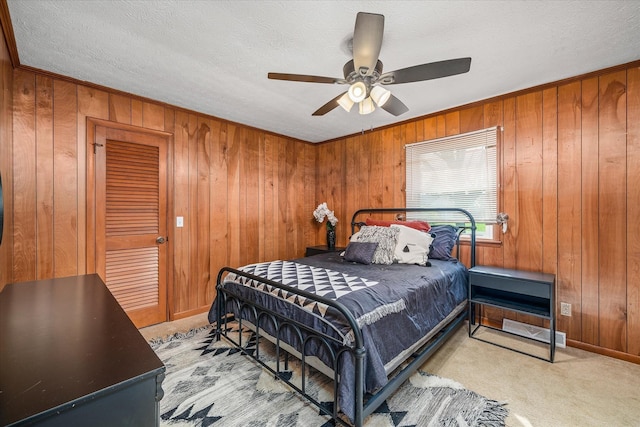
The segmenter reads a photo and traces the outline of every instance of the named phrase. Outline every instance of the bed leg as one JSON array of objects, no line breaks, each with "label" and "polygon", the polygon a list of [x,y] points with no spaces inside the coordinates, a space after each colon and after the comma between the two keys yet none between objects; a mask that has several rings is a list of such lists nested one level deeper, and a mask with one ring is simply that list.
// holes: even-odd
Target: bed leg
[{"label": "bed leg", "polygon": [[364,390],[364,358],[365,352],[364,348],[357,348],[354,353],[355,359],[355,400],[354,427],[362,427],[363,423]]},{"label": "bed leg", "polygon": [[215,337],[216,341],[220,341],[222,333],[222,309],[223,305],[222,300],[225,298],[218,288],[217,302],[216,313],[217,317]]}]

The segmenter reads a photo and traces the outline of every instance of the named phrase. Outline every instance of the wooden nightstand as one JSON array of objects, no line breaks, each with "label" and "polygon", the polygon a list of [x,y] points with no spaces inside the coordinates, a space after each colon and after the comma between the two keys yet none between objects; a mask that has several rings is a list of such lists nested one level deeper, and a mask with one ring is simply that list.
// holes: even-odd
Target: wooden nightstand
[{"label": "wooden nightstand", "polygon": [[[499,346],[504,346],[473,336],[480,327],[480,323],[473,329],[476,319],[476,310],[485,305],[501,308],[542,318],[549,320],[549,359],[544,359],[553,363],[555,351],[555,276],[552,274],[515,270],[484,266],[475,266],[469,270],[469,336]],[[515,350],[519,352],[540,358],[534,355]]]},{"label": "wooden nightstand", "polygon": [[316,255],[324,253],[335,252],[341,252],[345,250],[347,248],[343,247],[338,247],[337,245],[334,249],[329,249],[327,245],[321,245],[319,246],[314,246],[308,247],[306,248],[305,257]]}]

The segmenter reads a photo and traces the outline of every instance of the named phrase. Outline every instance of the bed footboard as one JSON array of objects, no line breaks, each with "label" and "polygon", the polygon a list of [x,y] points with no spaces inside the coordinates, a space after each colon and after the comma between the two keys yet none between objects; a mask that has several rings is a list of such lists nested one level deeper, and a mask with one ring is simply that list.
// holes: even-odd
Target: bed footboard
[{"label": "bed footboard", "polygon": [[[397,371],[385,386],[372,395],[365,396],[364,362],[366,354],[362,332],[352,314],[338,302],[331,300],[260,277],[231,268],[225,267],[219,271],[217,282],[218,295],[216,301],[216,335],[218,339],[224,337],[244,354],[250,357],[316,406],[323,413],[340,425],[351,426],[340,414],[338,391],[341,381],[352,381],[354,385],[354,412],[353,426],[361,427],[365,418],[371,414],[413,374],[457,329],[467,317],[466,308],[456,312],[454,316],[445,320],[429,342],[414,354],[411,361],[402,369]],[[354,339],[348,346],[334,336],[320,332],[304,324],[276,312],[232,291],[223,285],[224,277],[230,273],[282,289],[328,305],[336,309],[350,326]],[[309,376],[310,366],[323,373],[322,369],[311,362],[314,353],[308,351],[311,343],[323,346],[331,356],[329,366],[333,382],[334,406],[329,409],[307,393],[306,387]],[[256,351],[247,351],[246,344],[242,342],[242,334],[237,341],[227,333],[229,319],[235,319],[242,330],[243,326],[256,334]],[[275,368],[260,360],[259,341],[265,338],[275,345],[276,357]],[[301,361],[301,386],[294,384],[283,373],[288,371],[288,354],[292,354]],[[355,369],[349,377],[340,377],[340,366],[346,356],[352,358]],[[297,345],[282,339],[285,334],[296,336]]]},{"label": "bed footboard", "polygon": [[[225,266],[218,274],[216,305],[217,312],[216,335],[218,339],[223,336],[244,354],[252,358],[263,367],[274,374],[275,378],[282,380],[312,403],[317,406],[322,413],[329,416],[337,422],[346,426],[350,425],[339,417],[338,388],[341,381],[354,381],[354,425],[361,426],[365,416],[364,387],[364,367],[365,349],[361,331],[351,313],[340,303],[305,291],[289,287],[283,284]],[[348,346],[334,336],[320,332],[304,324],[283,315],[232,291],[223,285],[224,278],[229,273],[293,293],[334,308],[340,314],[352,333],[353,341]],[[325,353],[329,355],[328,367],[333,374],[334,405],[331,411],[307,393],[306,387],[310,365],[321,371],[307,360],[314,355],[308,352],[313,343],[313,348],[324,347]],[[227,334],[227,325],[230,313],[238,323],[241,330],[244,325],[255,332],[258,343],[255,352],[246,352],[241,333],[238,342]],[[287,368],[289,353],[294,353],[291,348],[297,349],[297,356],[301,362],[301,387],[289,381],[283,373]],[[261,338],[269,339],[275,346],[277,365],[273,368],[260,359],[259,342]],[[340,365],[346,357],[351,357],[355,368],[351,379],[339,377]],[[294,344],[283,339],[284,335],[296,337]]]}]

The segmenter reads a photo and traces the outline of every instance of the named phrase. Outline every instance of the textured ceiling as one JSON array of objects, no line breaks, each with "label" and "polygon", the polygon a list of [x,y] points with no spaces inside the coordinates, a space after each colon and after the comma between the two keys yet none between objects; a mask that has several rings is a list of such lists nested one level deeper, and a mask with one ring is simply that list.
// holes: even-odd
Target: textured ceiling
[{"label": "textured ceiling", "polygon": [[[490,97],[640,59],[640,1],[305,1],[69,0],[7,0],[21,64],[64,75],[311,142],[322,141],[375,128]],[[410,110],[397,118],[381,109],[361,117],[355,107],[349,114],[339,107],[322,117],[311,117],[316,109],[345,90],[346,86],[267,80],[267,72],[278,72],[342,77],[342,66],[350,59],[349,44],[358,11],[385,14],[385,34],[380,56],[385,72],[424,63],[469,56],[473,58],[470,73],[436,80],[387,86]]]}]

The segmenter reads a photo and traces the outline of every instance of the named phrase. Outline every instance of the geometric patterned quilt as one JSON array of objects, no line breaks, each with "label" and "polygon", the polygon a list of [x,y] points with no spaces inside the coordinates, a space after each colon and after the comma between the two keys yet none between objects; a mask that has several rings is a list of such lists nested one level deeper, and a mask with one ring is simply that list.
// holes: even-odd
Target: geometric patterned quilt
[{"label": "geometric patterned quilt", "polygon": [[[290,261],[274,261],[248,265],[239,269],[244,272],[272,280],[276,282],[310,292],[328,299],[335,300],[354,291],[378,284],[379,282],[348,275],[344,273],[323,268],[315,267]],[[272,286],[230,273],[226,279],[234,281],[272,294],[278,297],[289,301],[317,315],[324,317],[327,307],[323,304],[308,300],[303,297]]]}]

